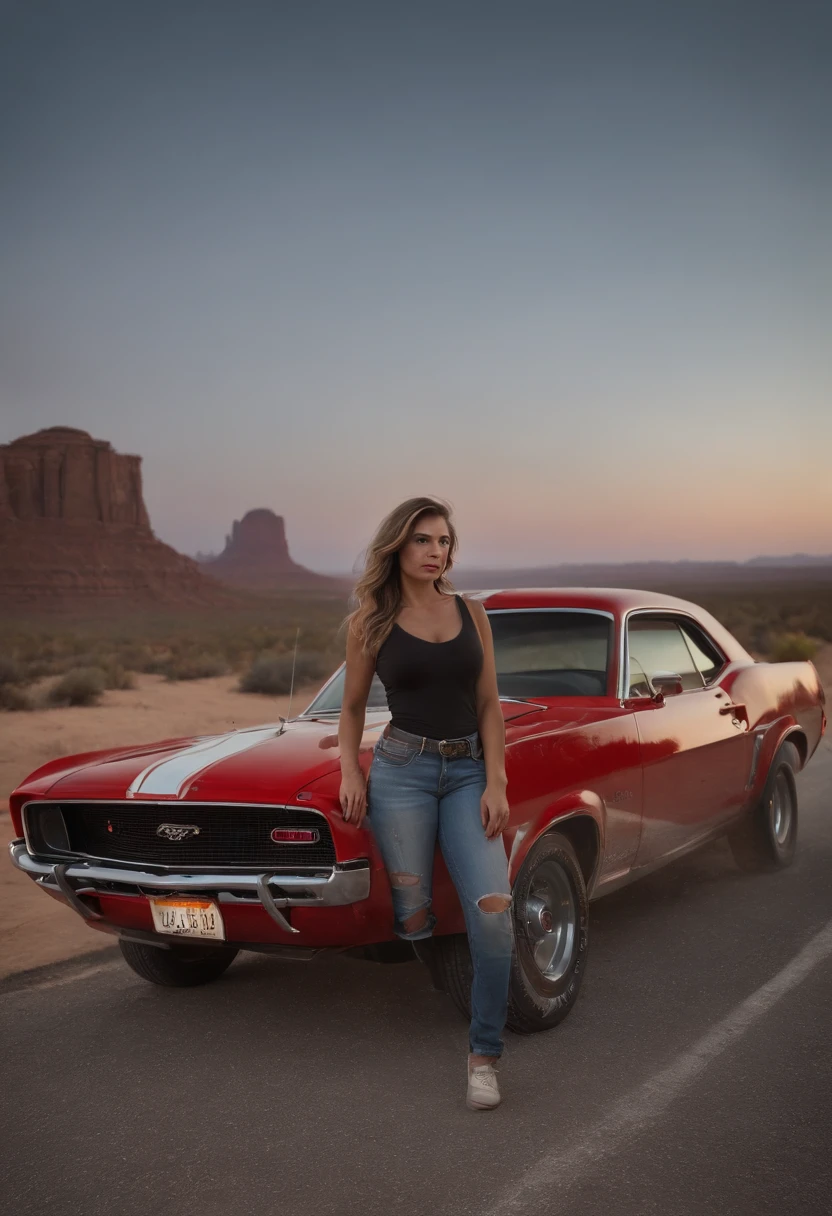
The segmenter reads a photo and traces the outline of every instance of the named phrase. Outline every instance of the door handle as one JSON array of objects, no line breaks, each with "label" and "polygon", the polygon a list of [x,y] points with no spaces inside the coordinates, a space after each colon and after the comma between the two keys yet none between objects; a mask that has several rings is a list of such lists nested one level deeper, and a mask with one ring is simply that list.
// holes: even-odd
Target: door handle
[{"label": "door handle", "polygon": [[747,707],[743,704],[738,703],[721,706],[719,710],[720,715],[732,715],[732,724],[738,727],[749,725]]}]

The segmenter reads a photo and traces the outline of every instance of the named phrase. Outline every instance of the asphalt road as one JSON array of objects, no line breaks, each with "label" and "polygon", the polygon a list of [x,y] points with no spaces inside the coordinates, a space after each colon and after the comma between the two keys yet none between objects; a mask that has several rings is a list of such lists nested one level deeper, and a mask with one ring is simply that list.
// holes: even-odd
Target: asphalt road
[{"label": "asphalt road", "polygon": [[385,967],[332,956],[304,965],[243,954],[220,982],[199,990],[165,991],[145,984],[109,955],[0,985],[0,1032],[3,1044],[3,1213],[101,1216],[258,1216],[532,1214],[580,1213],[584,1216],[819,1214],[832,1211],[832,747],[827,739],[800,780],[800,841],[795,865],[777,876],[747,876],[737,870],[723,841],[593,905],[590,968],[576,1009],[561,1027],[544,1035],[507,1038],[500,1110],[478,1115],[464,1106],[466,1025],[417,962]]}]

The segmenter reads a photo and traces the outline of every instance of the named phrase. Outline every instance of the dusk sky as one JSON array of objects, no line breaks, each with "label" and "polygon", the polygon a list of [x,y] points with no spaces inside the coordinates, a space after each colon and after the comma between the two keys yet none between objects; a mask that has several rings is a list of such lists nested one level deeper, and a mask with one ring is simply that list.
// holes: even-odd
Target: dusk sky
[{"label": "dusk sky", "polygon": [[284,515],[293,558],[317,570],[349,571],[382,515],[407,494],[437,493],[455,504],[463,563],[494,566],[632,558],[745,558],[758,553],[832,552],[832,4],[797,2],[541,3],[237,0],[20,0],[0,7],[0,443],[48,425],[75,425],[143,457],[146,499],[156,534],[184,552],[219,550],[234,518],[262,505]]}]

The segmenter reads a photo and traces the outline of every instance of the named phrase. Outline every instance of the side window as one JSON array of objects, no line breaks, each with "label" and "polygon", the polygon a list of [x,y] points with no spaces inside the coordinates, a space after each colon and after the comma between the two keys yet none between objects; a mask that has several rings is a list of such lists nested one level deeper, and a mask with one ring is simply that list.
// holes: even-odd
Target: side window
[{"label": "side window", "polygon": [[695,664],[706,683],[711,682],[725,664],[725,659],[708,637],[696,626],[691,623],[683,622],[681,627]]},{"label": "side window", "polygon": [[645,676],[649,680],[658,672],[672,672],[681,675],[683,690],[703,688],[703,679],[695,665],[689,649],[677,623],[671,620],[646,617],[635,617],[630,620],[628,627],[628,645],[630,665],[630,688],[637,686],[640,690]]}]

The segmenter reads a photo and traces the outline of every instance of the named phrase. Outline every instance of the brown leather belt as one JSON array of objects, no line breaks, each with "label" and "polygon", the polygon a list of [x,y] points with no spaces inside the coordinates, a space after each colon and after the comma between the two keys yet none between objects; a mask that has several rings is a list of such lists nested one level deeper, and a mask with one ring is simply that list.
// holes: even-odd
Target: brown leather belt
[{"label": "brown leather belt", "polygon": [[[428,737],[419,736],[392,726],[389,722],[382,732],[383,736],[395,739],[419,747],[420,751],[437,753],[446,758],[460,758],[465,757],[478,758],[478,754],[473,751],[471,740],[466,737],[455,739],[440,740]],[[481,754],[481,744],[478,736],[477,741],[478,753]]]}]

